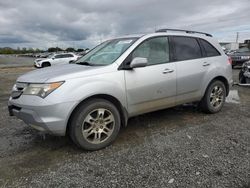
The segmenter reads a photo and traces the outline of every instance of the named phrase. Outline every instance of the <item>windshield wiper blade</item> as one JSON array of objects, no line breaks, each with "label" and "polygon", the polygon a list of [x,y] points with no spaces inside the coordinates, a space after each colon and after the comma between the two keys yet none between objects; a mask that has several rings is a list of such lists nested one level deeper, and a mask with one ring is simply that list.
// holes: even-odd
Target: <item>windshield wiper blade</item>
[{"label": "windshield wiper blade", "polygon": [[86,61],[83,62],[77,62],[76,64],[84,65],[91,66],[93,65]]}]

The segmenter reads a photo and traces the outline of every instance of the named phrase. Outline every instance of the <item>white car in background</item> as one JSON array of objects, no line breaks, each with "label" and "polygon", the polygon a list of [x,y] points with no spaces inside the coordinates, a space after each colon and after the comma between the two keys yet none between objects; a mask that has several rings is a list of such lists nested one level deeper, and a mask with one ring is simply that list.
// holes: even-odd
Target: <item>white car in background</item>
[{"label": "white car in background", "polygon": [[40,58],[41,59],[36,59],[34,62],[34,66],[37,68],[42,68],[51,66],[58,65],[68,64],[73,62],[80,58],[80,56],[78,56],[73,53],[63,53],[59,54],[53,54],[49,56],[50,57],[44,59]]}]

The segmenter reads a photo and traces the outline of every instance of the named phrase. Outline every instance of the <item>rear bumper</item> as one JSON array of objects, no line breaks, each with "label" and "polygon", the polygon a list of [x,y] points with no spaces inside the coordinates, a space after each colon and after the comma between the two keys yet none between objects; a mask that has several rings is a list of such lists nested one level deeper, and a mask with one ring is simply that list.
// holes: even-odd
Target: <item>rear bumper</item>
[{"label": "rear bumper", "polygon": [[77,103],[75,102],[68,102],[49,105],[42,106],[30,106],[18,103],[15,103],[15,100],[10,99],[8,105],[9,112],[10,116],[15,116],[19,119],[23,120],[25,123],[38,130],[44,132],[49,133],[54,135],[63,136],[66,134],[67,122],[70,115],[74,108]]},{"label": "rear bumper", "polygon": [[232,65],[241,65],[247,61],[250,61],[248,60],[233,60],[232,63]]}]

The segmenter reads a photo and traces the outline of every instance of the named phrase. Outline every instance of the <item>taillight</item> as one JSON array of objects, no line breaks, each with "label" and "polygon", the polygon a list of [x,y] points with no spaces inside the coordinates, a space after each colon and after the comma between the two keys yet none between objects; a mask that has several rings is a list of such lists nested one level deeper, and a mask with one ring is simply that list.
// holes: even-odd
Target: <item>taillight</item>
[{"label": "taillight", "polygon": [[232,58],[230,57],[228,57],[228,62],[231,66],[232,64]]}]

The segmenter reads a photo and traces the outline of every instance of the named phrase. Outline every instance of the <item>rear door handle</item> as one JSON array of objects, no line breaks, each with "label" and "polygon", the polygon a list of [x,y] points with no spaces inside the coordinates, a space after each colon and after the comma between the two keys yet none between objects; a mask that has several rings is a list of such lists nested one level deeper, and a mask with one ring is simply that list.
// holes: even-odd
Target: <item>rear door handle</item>
[{"label": "rear door handle", "polygon": [[205,62],[204,61],[203,66],[209,66],[211,64],[206,62]]},{"label": "rear door handle", "polygon": [[165,69],[163,72],[163,74],[171,73],[175,71],[171,69]]}]

